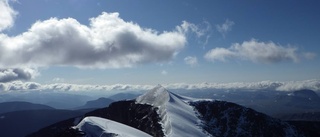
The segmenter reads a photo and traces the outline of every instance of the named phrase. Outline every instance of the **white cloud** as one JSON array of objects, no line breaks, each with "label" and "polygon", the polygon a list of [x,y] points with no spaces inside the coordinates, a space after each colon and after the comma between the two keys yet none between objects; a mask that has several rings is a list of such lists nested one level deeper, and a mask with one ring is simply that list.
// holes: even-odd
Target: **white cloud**
[{"label": "white cloud", "polygon": [[235,52],[234,54],[234,52],[229,50],[230,49],[220,48],[217,48],[213,49],[207,52],[204,57],[208,60],[212,61],[212,62],[216,61],[220,61],[224,62],[228,60],[227,59],[236,57],[237,56]]},{"label": "white cloud", "polygon": [[225,37],[227,33],[231,31],[232,29],[232,27],[235,23],[234,22],[227,19],[224,23],[220,25],[216,25],[216,27],[219,33],[220,32],[223,36],[224,37]]},{"label": "white cloud", "polygon": [[211,24],[209,22],[205,21],[203,23],[199,24],[195,25],[197,24],[190,23],[186,21],[183,21],[181,25],[176,27],[176,30],[181,33],[188,34],[188,33],[195,34],[197,38],[197,42],[204,47],[208,43],[211,36],[210,34],[211,30]]},{"label": "white cloud", "polygon": [[29,80],[37,76],[38,74],[37,70],[28,68],[15,68],[11,69],[0,69],[0,82],[9,82],[19,80]]},{"label": "white cloud", "polygon": [[233,90],[237,90],[258,91],[264,90],[275,91],[293,91],[305,89],[308,89],[316,91],[320,91],[320,80],[313,79],[315,80],[294,81],[284,82],[271,81],[251,82],[244,82],[224,83],[207,83],[193,84],[179,83],[163,85],[164,86],[169,89],[190,89],[188,90],[195,89],[214,89]]},{"label": "white cloud", "polygon": [[19,12],[16,12],[11,6],[10,8],[9,1],[11,0],[0,0],[0,14],[1,12],[0,17],[0,32],[4,30],[13,26],[15,18],[18,13]]},{"label": "white cloud", "polygon": [[58,77],[51,80],[54,82],[64,82],[65,81],[64,78],[60,78]]},{"label": "white cloud", "polygon": [[29,82],[13,81],[15,82],[1,83],[0,84],[0,91],[25,91],[36,90],[40,90],[41,88],[41,84],[33,82]]},{"label": "white cloud", "polygon": [[188,56],[184,58],[184,60],[186,64],[192,66],[190,67],[194,67],[198,65],[198,62],[197,57],[193,56]]},{"label": "white cloud", "polygon": [[0,67],[12,68],[29,66],[27,67],[56,66],[73,66],[87,68],[112,68],[131,67],[137,65],[146,63],[170,61],[185,45],[187,42],[185,35],[189,32],[181,31],[181,28],[188,30],[189,27],[193,28],[191,23],[183,22],[182,26],[177,26],[177,29],[172,31],[165,31],[161,33],[148,28],[142,28],[137,24],[130,22],[126,22],[119,17],[119,13],[108,13],[104,12],[97,17],[90,19],[90,25],[86,26],[81,24],[76,20],[72,18],[61,19],[53,18],[43,21],[36,21],[28,31],[13,37],[8,36],[4,34],[0,34]]},{"label": "white cloud", "polygon": [[136,23],[125,21],[119,17],[119,13],[108,13],[104,12],[99,16],[91,18],[89,25],[84,25],[80,23],[75,19],[71,18],[65,18],[61,19],[55,18],[35,22],[27,31],[15,36],[9,36],[1,32],[2,30],[13,27],[15,16],[19,13],[9,6],[9,0],[0,0],[0,66],[1,73],[0,82],[8,82],[16,80],[28,80],[36,76],[30,73],[30,77],[24,78],[11,70],[20,70],[20,68],[32,68],[56,66],[69,66],[83,68],[117,68],[130,67],[142,64],[151,63],[164,63],[172,60],[187,43],[186,35],[193,32],[198,37],[204,36],[207,30],[202,29],[197,25],[184,21],[172,31],[165,31],[161,32],[148,28],[142,28]]},{"label": "white cloud", "polygon": [[[301,58],[301,55],[305,54],[305,53],[301,53],[301,54],[297,52],[299,50],[295,47],[289,47],[291,46],[285,47],[271,42],[265,43],[267,42],[260,42],[256,40],[253,39],[249,41],[245,41],[241,44],[238,43],[232,44],[230,48],[215,48],[207,52],[204,57],[208,60],[213,62],[216,61],[225,61],[229,59],[236,59],[247,60],[251,61],[255,63],[265,63],[267,64],[272,63],[276,63],[284,61],[289,61],[298,62]],[[314,56],[314,54],[312,53],[307,53],[308,54],[304,56]]]},{"label": "white cloud", "polygon": [[[296,81],[282,82],[272,81],[250,82],[245,82],[223,83],[207,83],[191,84],[181,83],[163,84],[163,86],[170,90],[173,89],[182,89],[186,90],[201,89],[209,89],[216,90],[214,89],[227,90],[236,90],[259,91],[263,91],[261,90],[268,91],[294,91],[304,89],[308,89],[320,92],[320,80],[315,79],[313,80]],[[139,91],[148,90],[153,89],[155,85],[137,85],[125,84],[103,85],[92,85],[70,84],[66,83],[46,84],[41,84],[33,82],[29,82],[13,81],[15,82],[0,83],[0,91],[27,91],[34,90],[57,91],[112,91],[116,90]]]},{"label": "white cloud", "polygon": [[123,90],[128,90],[132,91],[133,90],[137,91],[142,90],[148,90],[153,88],[155,86],[151,85],[136,85],[124,84],[104,85],[91,85],[71,84],[65,83],[45,84],[41,84],[33,82],[32,82],[13,81],[15,82],[4,83],[0,83],[0,91],[28,91],[32,90],[51,91],[72,91],[70,92],[77,91],[104,91]]},{"label": "white cloud", "polygon": [[[190,32],[195,33],[197,37],[201,37],[206,35],[211,28],[211,26],[209,22],[204,22],[204,25],[200,26],[202,25],[196,25],[192,23],[186,22],[188,21],[183,21],[181,25],[176,27],[176,28],[180,33],[184,33],[185,34]],[[203,27],[204,26],[206,27]]]},{"label": "white cloud", "polygon": [[166,70],[162,70],[161,73],[163,75],[167,75],[168,73]]}]

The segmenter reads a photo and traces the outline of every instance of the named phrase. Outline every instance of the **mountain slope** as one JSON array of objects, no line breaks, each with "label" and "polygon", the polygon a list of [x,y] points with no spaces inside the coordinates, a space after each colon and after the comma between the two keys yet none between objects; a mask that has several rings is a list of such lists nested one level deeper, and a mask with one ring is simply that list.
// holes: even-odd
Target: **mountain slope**
[{"label": "mountain slope", "polygon": [[157,87],[143,95],[139,96],[136,100],[137,103],[144,104],[148,104],[158,108],[160,109],[157,111],[161,118],[161,123],[164,129],[165,135],[174,137],[175,136],[187,136],[191,135],[196,136],[207,136],[200,127],[196,126],[200,124],[195,112],[191,106],[184,101],[181,97],[169,92],[165,88],[161,86],[157,86]]},{"label": "mountain slope", "polygon": [[160,118],[156,111],[157,111],[157,108],[153,108],[152,106],[144,104],[138,104],[133,100],[128,100],[122,101],[115,102],[109,105],[109,107],[104,108],[95,110],[91,112],[84,114],[83,116],[71,118],[72,119],[65,120],[44,128],[27,136],[32,137],[55,137],[63,135],[70,137],[73,137],[69,134],[70,132],[70,127],[77,125],[83,118],[90,116],[94,116],[103,118],[115,121],[135,128],[151,135],[155,137],[162,137],[164,136],[161,125],[159,123]]},{"label": "mountain slope", "polygon": [[156,137],[197,136],[292,136],[292,137],[304,135],[293,126],[285,122],[270,117],[266,115],[233,103],[221,101],[193,99],[181,96],[170,92],[161,86],[157,86],[157,87],[149,91],[134,100],[120,101],[112,103],[109,107],[93,111],[86,114],[82,117],[71,119],[59,123],[43,129],[29,136],[49,136],[59,131],[54,129],[67,129],[72,126],[78,121],[89,116],[94,116],[115,121],[132,127]]},{"label": "mountain slope", "polygon": [[288,123],[270,117],[264,114],[260,113],[248,108],[244,108],[236,104],[222,101],[199,101],[190,103],[199,113],[200,118],[202,121],[202,128],[212,135],[217,136],[244,136],[248,137],[263,136],[288,136],[292,137],[296,136],[300,136],[296,128]]},{"label": "mountain slope", "polygon": [[110,120],[97,117],[85,117],[77,126],[73,127],[79,129],[87,134],[85,135],[88,136],[96,137],[100,136],[106,136],[129,137],[151,137],[151,136],[141,131],[123,124]]},{"label": "mountain slope", "polygon": [[0,130],[1,128],[0,136],[3,137],[21,137],[36,131],[44,127],[69,118],[75,117],[79,115],[83,115],[85,112],[81,111],[61,110],[53,109],[49,110],[47,109],[45,110],[31,110],[17,111],[5,113],[0,114]]}]

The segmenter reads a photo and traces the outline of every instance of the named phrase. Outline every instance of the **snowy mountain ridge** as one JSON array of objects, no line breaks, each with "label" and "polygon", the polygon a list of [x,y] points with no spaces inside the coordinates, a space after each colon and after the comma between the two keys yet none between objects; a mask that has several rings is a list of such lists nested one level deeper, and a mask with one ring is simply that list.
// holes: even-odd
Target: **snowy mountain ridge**
[{"label": "snowy mountain ridge", "polygon": [[165,135],[169,137],[184,136],[189,136],[193,134],[195,136],[209,136],[197,125],[200,125],[200,121],[195,112],[193,107],[188,104],[187,100],[180,96],[174,94],[170,92],[163,87],[159,85],[158,86],[142,95],[137,98],[135,102],[142,104],[148,104],[158,108],[157,112],[160,116]]},{"label": "snowy mountain ridge", "polygon": [[[155,137],[198,137],[229,136],[245,136],[249,137],[262,136],[301,137],[306,136],[295,127],[286,122],[279,120],[258,112],[252,109],[241,106],[237,104],[224,101],[196,99],[185,97],[173,93],[160,86],[158,86],[153,89],[138,97],[134,100],[126,100],[115,102],[109,105],[109,107],[95,110],[86,114],[81,118],[82,120],[78,125],[73,126],[89,135],[95,135],[95,133],[114,136],[124,137],[131,133],[138,134],[143,134],[138,131],[140,131]],[[61,134],[62,129],[66,129],[71,126],[76,119],[58,123],[29,136],[35,137],[52,135],[54,133]],[[125,124],[135,129],[129,133],[126,132],[126,128],[122,128]],[[115,127],[113,127],[114,122],[120,123]],[[82,128],[88,125],[92,128]],[[92,116],[99,117],[99,118],[92,118]],[[119,134],[123,132],[127,134]]]}]

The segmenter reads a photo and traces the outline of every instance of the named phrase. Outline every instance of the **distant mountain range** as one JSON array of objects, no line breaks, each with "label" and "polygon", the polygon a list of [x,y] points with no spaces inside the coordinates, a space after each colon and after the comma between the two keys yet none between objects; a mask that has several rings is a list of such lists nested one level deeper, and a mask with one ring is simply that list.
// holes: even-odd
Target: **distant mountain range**
[{"label": "distant mountain range", "polygon": [[207,90],[193,90],[181,91],[177,90],[173,92],[186,96],[194,97],[199,98],[206,98],[225,101],[231,102],[254,109],[255,110],[269,115],[274,117],[281,118],[277,116],[294,114],[299,113],[309,113],[320,112],[320,99],[319,95],[315,92],[311,90],[301,90],[289,92],[279,91],[257,91],[235,90],[215,90],[209,89]]},{"label": "distant mountain range", "polygon": [[5,102],[28,102],[36,104],[41,104],[49,106],[58,109],[69,109],[77,107],[84,104],[88,101],[95,99],[95,98],[89,96],[73,94],[63,93],[52,92],[46,91],[42,91],[40,92],[35,92],[19,93],[1,94],[0,97],[0,103]]},{"label": "distant mountain range", "polygon": [[111,96],[107,97],[113,100],[118,101],[123,100],[134,99],[139,96],[140,96],[140,94],[126,93],[119,93],[115,94]]},{"label": "distant mountain range", "polygon": [[59,121],[74,117],[81,115],[82,115],[88,111],[76,111],[68,110],[46,109],[39,109],[37,110],[29,110],[17,111],[5,113],[0,114],[0,130],[1,128],[0,136],[3,137],[20,137],[24,136],[33,132],[35,132],[43,127],[45,127],[55,123]]},{"label": "distant mountain range", "polygon": [[[252,109],[241,106],[231,102],[203,99],[196,99],[183,96],[173,93],[160,86],[158,86],[133,100],[119,101],[112,103],[108,107],[92,111],[81,116],[62,121],[40,130],[28,136],[33,137],[44,136],[48,137],[53,136],[76,136],[85,134],[88,136],[102,135],[111,136],[115,135],[120,137],[130,133],[136,135],[146,133],[151,136],[160,137],[166,136],[170,137],[183,136],[256,136],[291,136],[320,135],[313,132],[310,134],[306,134],[306,131],[286,122],[279,120],[258,112]],[[129,126],[139,130],[134,130],[126,131],[123,127]],[[113,122],[120,123],[115,127]]]},{"label": "distant mountain range", "polygon": [[87,101],[85,105],[79,107],[73,108],[74,110],[83,109],[99,108],[103,108],[107,106],[113,102],[114,102],[114,100],[107,98],[102,97],[100,98],[99,98],[96,100]]},{"label": "distant mountain range", "polygon": [[3,113],[18,111],[27,110],[33,110],[46,109],[50,110],[51,109],[55,109],[51,107],[46,105],[30,103],[28,102],[20,102],[16,101],[18,102],[6,102],[0,103],[0,114]]},{"label": "distant mountain range", "polygon": [[84,114],[95,109],[105,107],[109,105],[113,100],[106,98],[100,98],[96,100],[88,101],[85,105],[78,107],[74,110],[70,110],[56,109],[52,107],[45,105],[26,102],[18,102],[20,101],[12,102],[6,102],[0,103],[0,130],[1,128],[0,137],[18,137],[25,136],[42,128],[63,120],[74,117],[83,115]]}]

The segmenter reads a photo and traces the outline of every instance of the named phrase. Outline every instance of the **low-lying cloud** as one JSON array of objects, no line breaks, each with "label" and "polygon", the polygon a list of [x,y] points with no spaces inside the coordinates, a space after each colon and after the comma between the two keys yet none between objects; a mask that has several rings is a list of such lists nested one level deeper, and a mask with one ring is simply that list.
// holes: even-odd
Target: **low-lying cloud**
[{"label": "low-lying cloud", "polygon": [[0,83],[9,82],[19,80],[25,80],[25,81],[29,80],[33,78],[37,75],[38,75],[37,71],[33,69],[25,68],[15,68],[11,69],[0,69]]},{"label": "low-lying cloud", "polygon": [[204,57],[206,60],[214,62],[219,61],[224,62],[230,60],[247,60],[256,63],[261,63],[268,64],[277,63],[285,61],[299,62],[302,59],[311,59],[316,56],[315,55],[314,53],[302,53],[298,52],[298,48],[289,46],[286,47],[272,42],[261,42],[254,39],[253,39],[249,41],[245,41],[242,43],[236,43],[231,45],[231,47],[227,48],[215,48],[207,52]]},{"label": "low-lying cloud", "polygon": [[[272,81],[250,82],[245,82],[223,83],[209,83],[189,84],[183,83],[163,84],[163,86],[170,90],[173,89],[194,90],[201,89],[209,89],[216,90],[214,89],[223,90],[237,90],[260,91],[292,91],[304,89],[308,89],[320,92],[320,80],[305,80],[303,81],[298,81],[280,82]],[[136,91],[140,91],[149,90],[155,87],[155,85],[139,85],[125,84],[103,85],[91,85],[71,84],[65,83],[45,84],[41,84],[33,82],[29,82],[13,81],[15,82],[4,83],[0,83],[0,91],[27,91],[34,90],[57,91],[67,91],[65,92],[72,91],[70,92],[77,91]]]}]

